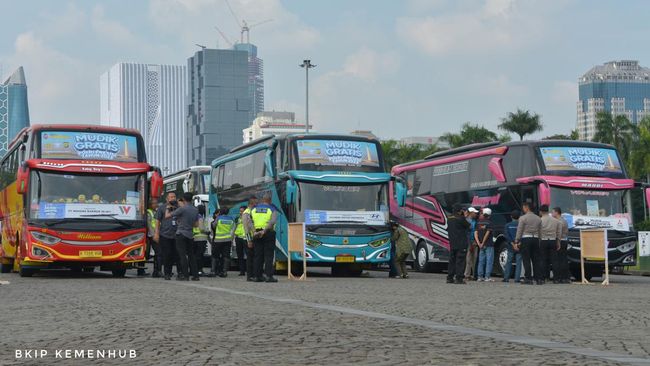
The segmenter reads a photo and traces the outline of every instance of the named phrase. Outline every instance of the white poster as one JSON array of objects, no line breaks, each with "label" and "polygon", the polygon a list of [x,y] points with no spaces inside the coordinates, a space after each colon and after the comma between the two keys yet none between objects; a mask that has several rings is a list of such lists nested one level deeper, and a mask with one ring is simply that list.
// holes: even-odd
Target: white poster
[{"label": "white poster", "polygon": [[313,225],[331,223],[357,223],[371,225],[386,225],[386,213],[379,211],[334,211],[312,210],[305,210],[305,223],[308,225]]},{"label": "white poster", "polygon": [[638,231],[639,245],[639,256],[650,256],[650,232],[646,231],[640,231],[639,233]]},{"label": "white poster", "polygon": [[91,217],[95,215],[111,215],[118,219],[131,220],[136,220],[136,205],[120,204],[77,204],[73,203],[71,204],[65,204],[65,212],[64,217],[69,218]]},{"label": "white poster", "polygon": [[627,218],[623,217],[606,217],[590,216],[572,215],[572,220],[567,220],[570,227],[583,228],[595,227],[598,228],[604,228],[622,231],[629,231],[630,229],[629,222]]}]

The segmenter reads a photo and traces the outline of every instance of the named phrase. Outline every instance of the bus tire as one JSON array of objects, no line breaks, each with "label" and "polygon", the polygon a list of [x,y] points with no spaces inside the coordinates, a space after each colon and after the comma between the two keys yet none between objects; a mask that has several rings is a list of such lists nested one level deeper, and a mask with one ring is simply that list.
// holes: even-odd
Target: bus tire
[{"label": "bus tire", "polygon": [[120,269],[113,269],[112,272],[113,277],[117,278],[121,278],[125,277],[126,271],[126,269],[124,268]]},{"label": "bus tire", "polygon": [[429,255],[428,250],[426,244],[422,241],[420,241],[416,248],[414,262],[413,260],[414,269],[419,272],[428,273],[432,272],[433,268],[432,263],[429,262]]},{"label": "bus tire", "polygon": [[20,277],[32,277],[36,270],[32,268],[25,268],[25,267],[21,265],[19,268],[19,273]]}]

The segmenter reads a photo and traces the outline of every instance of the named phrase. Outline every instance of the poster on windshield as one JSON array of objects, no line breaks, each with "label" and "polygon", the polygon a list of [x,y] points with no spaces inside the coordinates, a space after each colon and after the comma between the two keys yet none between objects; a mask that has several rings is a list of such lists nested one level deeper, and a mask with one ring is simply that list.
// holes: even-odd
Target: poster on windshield
[{"label": "poster on windshield", "polygon": [[542,147],[540,150],[545,167],[547,171],[594,171],[605,172],[622,173],[621,164],[615,150],[611,149],[586,147]]},{"label": "poster on windshield", "polygon": [[380,165],[377,148],[377,144],[373,143],[360,141],[334,140],[297,140],[297,146],[298,150],[299,164],[312,164],[330,166],[360,166],[379,167]]},{"label": "poster on windshield", "polygon": [[123,220],[136,220],[136,205],[122,204],[94,204],[72,203],[41,203],[39,209],[39,219],[84,218],[110,219],[112,217]]},{"label": "poster on windshield", "polygon": [[574,215],[563,215],[567,221],[569,228],[603,228],[622,231],[629,231],[630,229],[629,220],[624,217],[618,217],[612,216],[606,217]]},{"label": "poster on windshield", "polygon": [[124,162],[137,162],[138,158],[137,141],[135,136],[103,133],[93,133],[70,131],[44,131],[41,135],[41,157],[45,159],[85,159],[110,160]]},{"label": "poster on windshield", "polygon": [[386,225],[386,218],[385,213],[378,211],[336,211],[314,210],[305,210],[305,223],[308,225],[313,225],[333,223],[339,223],[343,224],[348,223],[354,223],[370,225]]}]

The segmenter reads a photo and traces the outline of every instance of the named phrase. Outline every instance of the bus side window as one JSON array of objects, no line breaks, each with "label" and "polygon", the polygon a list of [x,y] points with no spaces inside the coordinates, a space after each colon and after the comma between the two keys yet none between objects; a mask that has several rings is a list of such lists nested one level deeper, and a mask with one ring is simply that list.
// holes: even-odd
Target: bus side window
[{"label": "bus side window", "polygon": [[523,186],[521,192],[521,203],[527,203],[531,204],[533,209],[537,211],[538,208],[536,204],[536,187],[534,186]]}]

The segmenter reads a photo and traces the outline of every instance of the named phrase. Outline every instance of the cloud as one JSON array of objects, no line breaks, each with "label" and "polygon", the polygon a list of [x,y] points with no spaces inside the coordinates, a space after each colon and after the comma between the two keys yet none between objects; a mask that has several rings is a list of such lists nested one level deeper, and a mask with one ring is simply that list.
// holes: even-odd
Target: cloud
[{"label": "cloud", "polygon": [[551,99],[554,103],[566,105],[569,104],[571,105],[575,104],[578,99],[578,83],[575,81],[569,81],[563,80],[561,81],[555,81],[553,84],[553,88],[551,94]]},{"label": "cloud", "polygon": [[500,74],[495,76],[479,77],[474,79],[472,83],[474,85],[474,89],[480,94],[490,97],[519,97],[528,93],[528,88],[524,85],[518,84],[514,82],[505,74]]},{"label": "cloud", "polygon": [[360,50],[352,54],[347,57],[343,66],[343,72],[366,81],[376,81],[381,74],[394,73],[399,67],[399,55],[395,52],[380,53],[364,46]]},{"label": "cloud", "polygon": [[402,17],[397,19],[396,24],[397,35],[412,46],[432,56],[463,55],[490,52],[496,53],[517,48],[528,45],[532,41],[538,38],[541,33],[539,21],[534,15],[529,13],[529,8],[521,6],[512,0],[486,0],[478,10],[458,12],[448,12],[440,15],[420,17]]},{"label": "cloud", "polygon": [[136,36],[126,27],[120,23],[106,18],[103,6],[97,5],[93,10],[91,20],[91,24],[93,31],[102,37],[120,46],[135,46],[138,42]]}]

